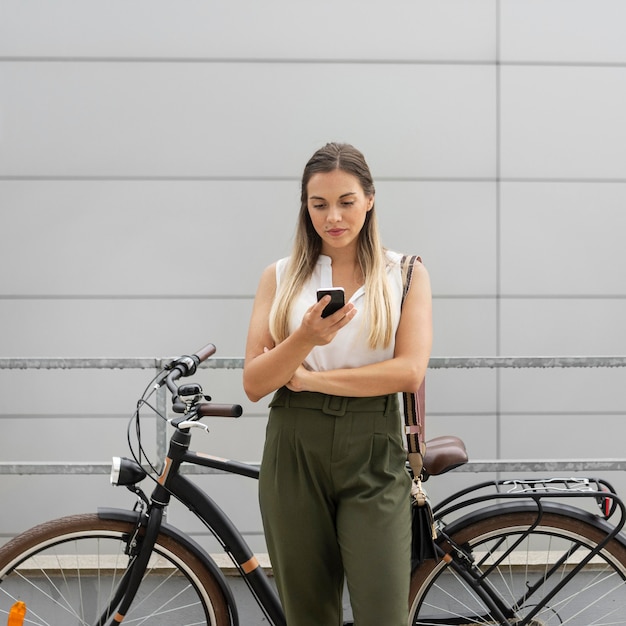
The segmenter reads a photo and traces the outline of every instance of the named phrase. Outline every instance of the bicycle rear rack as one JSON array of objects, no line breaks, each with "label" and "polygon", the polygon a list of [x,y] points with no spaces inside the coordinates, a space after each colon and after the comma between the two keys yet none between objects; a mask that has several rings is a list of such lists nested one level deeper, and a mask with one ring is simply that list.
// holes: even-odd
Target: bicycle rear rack
[{"label": "bicycle rear rack", "polygon": [[[571,568],[533,610],[522,620],[521,624],[533,624],[533,619],[545,603],[550,601],[565,586],[620,533],[626,521],[626,507],[611,485],[602,478],[574,478],[510,479],[484,482],[459,491],[442,501],[433,508],[437,530],[440,534],[439,555],[482,595],[483,599],[500,620],[504,617],[506,607],[498,602],[498,593],[490,587],[489,575],[503,563],[509,561],[517,548],[541,523],[546,512],[587,519],[594,516],[606,535],[578,561],[572,564]],[[473,553],[464,546],[456,545],[451,536],[468,515],[476,514],[495,515],[494,507],[505,513],[514,510],[526,510],[536,516],[533,522],[520,532],[516,540],[491,562],[486,558],[476,565]],[[561,502],[564,498],[593,500],[600,510],[600,515],[583,508],[566,505]],[[545,567],[545,579],[551,578],[558,570],[562,560]],[[462,515],[446,524],[443,518],[467,509],[467,515]],[[521,606],[536,590],[530,586],[517,605]],[[619,510],[617,522],[606,522]],[[452,554],[444,555],[445,545],[452,549]],[[493,501],[493,507],[484,505]],[[626,536],[622,540],[626,546]]]},{"label": "bicycle rear rack", "polygon": [[602,519],[609,520],[619,509],[619,519],[614,524],[619,533],[626,523],[626,506],[611,484],[603,479],[587,477],[571,477],[569,478],[550,478],[504,479],[479,483],[456,492],[435,505],[432,510],[436,520],[441,520],[445,517],[464,509],[491,501],[526,500],[538,502],[544,499],[557,501],[565,498],[594,500],[600,511]]}]

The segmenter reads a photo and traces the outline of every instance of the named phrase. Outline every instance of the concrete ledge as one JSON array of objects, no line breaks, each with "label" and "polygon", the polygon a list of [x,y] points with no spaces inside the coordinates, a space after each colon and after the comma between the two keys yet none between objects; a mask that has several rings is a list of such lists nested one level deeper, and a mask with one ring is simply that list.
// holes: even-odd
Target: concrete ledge
[{"label": "concrete ledge", "polygon": [[[97,571],[113,571],[122,567],[125,562],[125,557],[83,555],[79,557],[75,555],[58,555],[56,556],[40,556],[35,559],[29,559],[18,568],[24,574],[36,574],[44,568],[50,574],[60,573],[61,569],[74,570],[78,567],[83,575],[88,575]],[[543,569],[554,562],[555,555],[545,551],[532,551],[521,554],[513,553],[502,566],[516,570],[538,570]],[[239,571],[228,556],[224,553],[216,553],[210,555],[225,576],[239,576]],[[269,576],[273,575],[268,553],[260,553],[255,555],[260,565]],[[585,554],[577,554],[570,557],[566,569],[570,569],[577,565]],[[156,570],[163,570],[164,574],[170,568],[168,564],[158,563],[151,559],[149,566]],[[590,561],[590,566],[595,569],[604,567],[605,563],[600,557],[595,557]],[[483,560],[487,554],[478,552],[473,554],[478,562]],[[486,558],[485,565],[493,565],[492,559]]]},{"label": "concrete ledge", "polygon": [[[102,555],[98,556],[85,554],[80,556],[72,555],[39,556],[25,561],[18,569],[24,575],[36,575],[45,569],[51,575],[64,571],[80,570],[82,576],[97,572],[112,572],[123,568],[127,560],[125,556],[110,556]],[[226,576],[239,576],[239,571],[226,553],[217,553],[210,556]],[[260,565],[268,575],[273,575],[269,556],[265,553],[255,554]],[[156,570],[166,571],[171,569],[167,563],[159,562],[152,556],[148,566]]]}]

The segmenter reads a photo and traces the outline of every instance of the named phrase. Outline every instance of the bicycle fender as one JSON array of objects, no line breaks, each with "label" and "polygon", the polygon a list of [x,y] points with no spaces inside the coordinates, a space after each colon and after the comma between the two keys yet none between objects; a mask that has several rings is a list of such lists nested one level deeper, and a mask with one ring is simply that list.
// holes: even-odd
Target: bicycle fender
[{"label": "bicycle fender", "polygon": [[[446,527],[446,534],[452,535],[466,526],[491,517],[513,512],[536,513],[538,509],[537,503],[526,500],[511,499],[510,501],[487,506],[478,510],[470,512],[451,522]],[[606,535],[614,535],[613,539],[626,548],[626,534],[621,530],[614,532],[615,527],[603,518],[578,507],[562,502],[541,501],[541,512],[573,518],[586,523],[596,528]]]},{"label": "bicycle fender", "polygon": [[[160,532],[165,535],[175,540],[197,556],[205,565],[218,582],[225,597],[230,614],[230,620],[231,626],[239,626],[239,619],[236,602],[231,589],[222,571],[209,554],[194,540],[175,527],[165,522],[161,524]],[[98,508],[97,513],[99,518],[109,520],[120,521],[124,521],[136,524],[139,518],[139,512],[125,509],[107,508]]]}]

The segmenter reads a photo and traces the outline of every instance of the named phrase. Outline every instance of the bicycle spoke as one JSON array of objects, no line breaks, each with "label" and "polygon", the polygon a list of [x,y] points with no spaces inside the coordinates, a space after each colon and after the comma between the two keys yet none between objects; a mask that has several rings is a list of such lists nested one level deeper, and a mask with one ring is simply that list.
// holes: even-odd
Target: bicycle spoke
[{"label": "bicycle spoke", "polygon": [[[431,624],[456,624],[482,626],[502,623],[494,616],[498,614],[517,616],[509,619],[511,625],[522,619],[528,620],[528,626],[616,626],[623,623],[623,612],[626,605],[626,546],[618,541],[611,542],[595,555],[604,532],[592,523],[564,515],[545,514],[535,528],[536,512],[521,509],[509,515],[477,516],[474,524],[469,523],[450,538],[451,549],[448,559],[419,568],[414,574],[411,625],[420,626]],[[492,613],[490,606],[499,608],[500,613]],[[452,562],[456,563],[457,572],[452,573]],[[486,595],[479,597],[476,586]]]},{"label": "bicycle spoke", "polygon": [[[446,580],[441,584],[437,584],[436,589],[441,594],[442,599],[446,598],[453,601],[459,605],[458,609],[452,610],[442,602],[436,603],[425,602],[424,605],[426,615],[446,615],[445,622],[441,621],[441,618],[436,621],[424,621],[420,619],[419,626],[441,626],[446,623],[457,623],[448,621],[449,619],[466,620],[468,615],[472,615],[473,620],[472,624],[485,626],[496,623],[487,616],[480,616],[477,612],[480,608],[483,612],[485,607],[460,601],[461,595],[451,593],[451,588],[450,581]],[[459,583],[467,598],[471,598],[475,601],[472,590],[467,583],[453,572],[449,572],[451,578],[455,578],[455,582]]]},{"label": "bicycle spoke", "polygon": [[[96,515],[77,515],[47,523],[20,538],[17,543],[0,553],[0,594],[3,611],[9,598],[12,604],[18,598],[25,601],[27,606],[26,626],[58,626],[62,624],[88,626],[109,624],[127,588],[126,582],[135,560],[126,556],[127,539],[136,530],[133,518],[126,521],[101,519]],[[230,622],[230,614],[222,589],[213,572],[206,568],[198,555],[166,535],[159,534],[148,567],[123,623],[133,626],[161,626],[175,624],[179,626],[227,626]]]}]

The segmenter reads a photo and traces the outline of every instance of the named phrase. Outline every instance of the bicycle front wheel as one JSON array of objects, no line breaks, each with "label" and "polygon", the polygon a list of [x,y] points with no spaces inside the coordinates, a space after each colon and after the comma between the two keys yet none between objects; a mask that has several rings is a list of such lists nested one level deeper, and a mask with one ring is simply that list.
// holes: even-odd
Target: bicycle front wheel
[{"label": "bicycle front wheel", "polygon": [[[27,608],[27,624],[37,626],[71,624],[81,626],[111,623],[120,598],[116,596],[125,573],[134,560],[125,554],[129,540],[134,536],[135,526],[132,522],[102,519],[94,514],[71,516],[45,523],[18,536],[0,549],[0,623],[6,623],[8,611],[15,600],[25,601]],[[138,592],[124,620],[124,624],[227,626],[231,623],[227,603],[219,583],[194,553],[165,534],[160,533]]]},{"label": "bicycle front wheel", "polygon": [[[427,561],[413,573],[410,596],[410,623],[414,626],[454,625],[473,626],[500,625],[515,626],[522,624],[529,626],[603,626],[623,624],[626,604],[626,548],[620,540],[614,538],[564,586],[559,588],[561,582],[607,535],[607,525],[595,517],[568,507],[547,503],[540,518],[535,508],[516,504],[491,508],[489,514],[477,513],[454,525],[449,534],[450,540],[440,539],[446,557],[438,561]],[[456,565],[472,576],[472,583],[462,576]],[[489,589],[488,600],[480,594]],[[493,610],[492,600],[498,608]]]}]

